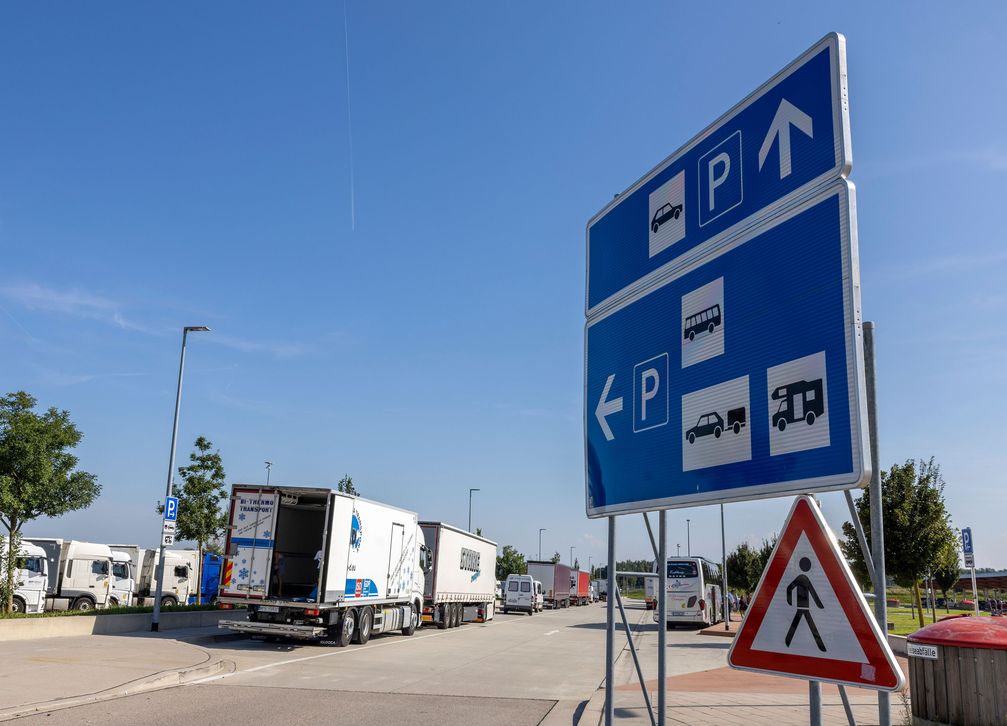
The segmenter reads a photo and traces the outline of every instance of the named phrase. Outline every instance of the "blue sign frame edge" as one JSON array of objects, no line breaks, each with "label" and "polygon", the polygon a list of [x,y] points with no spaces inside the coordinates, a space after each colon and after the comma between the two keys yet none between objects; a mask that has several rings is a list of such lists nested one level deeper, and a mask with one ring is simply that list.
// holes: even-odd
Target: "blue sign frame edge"
[{"label": "blue sign frame edge", "polygon": [[[668,268],[674,267],[680,258],[675,258],[613,294],[593,307],[589,305],[590,267],[590,230],[595,223],[650,180],[715,132],[728,120],[759,98],[795,69],[828,46],[833,47],[831,72],[834,98],[838,95],[840,102],[834,110],[834,126],[842,136],[840,145],[841,153],[835,167],[803,185],[775,203],[744,219],[707,241],[714,242],[734,236],[763,221],[772,214],[786,209],[791,206],[796,198],[801,198],[835,176],[846,178],[852,168],[852,150],[845,35],[837,32],[830,32],[798,57],[654,167],[607,204],[588,221],[585,227],[585,292],[584,302],[585,314],[589,319],[622,301],[623,298],[663,276]],[[692,249],[681,256],[689,255]]]},{"label": "blue sign frame edge", "polygon": [[[583,430],[584,442],[584,485],[587,518],[596,518],[713,504],[722,504],[803,494],[863,488],[871,478],[872,464],[869,440],[859,257],[858,244],[855,185],[847,179],[840,178],[776,216],[749,227],[730,239],[714,238],[700,245],[701,256],[664,273],[659,283],[636,289],[602,314],[586,321],[584,328]],[[588,364],[587,333],[592,325],[621,310],[713,258],[722,255],[832,196],[839,195],[843,249],[843,266],[850,271],[843,293],[846,324],[847,383],[856,396],[850,407],[851,443],[853,458],[853,471],[838,475],[727,490],[641,501],[592,508],[588,506],[588,426],[593,409],[588,398]]]}]

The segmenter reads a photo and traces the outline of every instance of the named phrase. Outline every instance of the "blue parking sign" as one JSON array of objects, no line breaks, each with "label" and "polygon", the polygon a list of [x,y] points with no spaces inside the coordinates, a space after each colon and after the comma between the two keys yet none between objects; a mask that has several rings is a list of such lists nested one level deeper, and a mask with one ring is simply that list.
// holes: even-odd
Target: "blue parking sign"
[{"label": "blue parking sign", "polygon": [[178,501],[177,497],[167,497],[165,506],[164,517],[164,521],[176,521],[178,513]]}]

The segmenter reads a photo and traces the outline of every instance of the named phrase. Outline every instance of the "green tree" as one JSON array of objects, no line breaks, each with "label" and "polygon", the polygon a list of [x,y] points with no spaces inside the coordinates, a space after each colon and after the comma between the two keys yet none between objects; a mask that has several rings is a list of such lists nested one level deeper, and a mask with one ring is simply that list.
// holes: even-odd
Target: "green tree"
[{"label": "green tree", "polygon": [[[13,598],[15,591],[23,584],[20,578],[20,572],[17,568],[17,559],[16,555],[12,558],[12,553],[20,552],[21,539],[20,534],[15,533],[11,536],[13,547],[8,547],[5,536],[0,535],[0,603],[10,602],[17,604]],[[8,580],[5,574],[12,570],[15,572],[15,577]]]},{"label": "green tree", "polygon": [[946,542],[939,555],[932,572],[933,579],[936,585],[941,591],[946,603],[946,612],[949,612],[949,605],[947,601],[947,592],[953,588],[960,578],[960,562],[958,548],[958,533],[952,530],[950,539]]},{"label": "green tree", "polygon": [[561,555],[557,552],[555,552],[550,561],[555,564],[560,563],[561,561]]},{"label": "green tree", "polygon": [[[882,516],[884,528],[886,570],[901,587],[912,587],[917,608],[920,628],[924,625],[919,581],[935,567],[948,540],[954,538],[943,496],[945,484],[938,465],[932,457],[928,461],[911,459],[882,472]],[[852,523],[845,522],[842,529],[846,540],[841,545],[844,555],[853,565],[854,573],[863,572],[867,581],[866,568]],[[871,539],[869,496],[863,495],[857,500],[856,509],[869,543]],[[874,592],[877,597],[886,597],[884,584],[874,583]]]},{"label": "green tree", "polygon": [[194,443],[195,451],[190,453],[188,466],[177,468],[182,482],[176,491],[179,502],[177,529],[179,539],[197,542],[198,549],[197,604],[202,604],[201,597],[203,554],[205,547],[222,536],[227,525],[227,514],[220,505],[227,497],[225,486],[225,473],[219,451],[214,451],[212,442],[200,435]]},{"label": "green tree", "polygon": [[510,574],[526,574],[527,568],[525,557],[521,554],[512,545],[505,545],[502,550],[502,554],[497,557],[496,568],[496,579],[502,581]]},{"label": "green tree", "polygon": [[352,477],[347,474],[341,478],[337,484],[337,491],[354,496],[359,496],[359,492],[355,488]]},{"label": "green tree", "polygon": [[756,588],[760,571],[759,566],[759,554],[749,546],[747,542],[741,542],[727,557],[727,563],[728,586],[732,589],[739,592],[749,594]]},{"label": "green tree", "polygon": [[777,540],[777,535],[775,532],[770,539],[764,539],[757,553],[757,569],[753,586],[753,590],[757,585],[759,580],[768,565],[772,552],[775,547]]},{"label": "green tree", "polygon": [[[93,474],[76,470],[78,459],[71,453],[83,436],[70,419],[69,413],[52,407],[41,414],[35,413],[36,399],[25,392],[19,391],[0,398],[0,522],[7,530],[7,559],[10,563],[17,558],[18,534],[24,524],[41,516],[57,517],[71,511],[88,507],[100,493],[101,488]],[[5,600],[0,604],[5,612],[11,612],[15,569],[7,567]]]}]

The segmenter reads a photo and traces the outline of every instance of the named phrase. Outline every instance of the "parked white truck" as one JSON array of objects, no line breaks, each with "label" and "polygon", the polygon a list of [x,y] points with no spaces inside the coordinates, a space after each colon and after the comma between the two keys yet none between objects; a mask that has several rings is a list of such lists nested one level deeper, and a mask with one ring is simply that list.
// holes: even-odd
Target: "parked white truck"
[{"label": "parked white truck", "polygon": [[[124,555],[128,560],[128,574],[132,579],[131,584],[117,578],[112,588],[122,590],[132,584],[130,604],[153,606],[157,583],[157,567],[159,560],[159,550],[155,548],[141,548],[136,545],[120,544],[111,544],[115,567],[119,567]],[[170,606],[188,603],[189,597],[196,593],[198,551],[194,550],[165,550],[165,583],[162,589],[161,606]],[[119,571],[123,575],[127,574],[122,567]],[[118,552],[119,559],[114,559]]]},{"label": "parked white truck", "polygon": [[399,630],[411,636],[419,623],[423,600],[425,546],[415,513],[338,492],[331,488],[233,486],[224,564],[218,601],[223,608],[246,605],[247,619],[221,621],[220,627],[261,636],[281,636],[345,647],[349,642],[366,643],[372,634]]},{"label": "parked white truck", "polygon": [[[15,563],[15,590],[13,598],[13,611],[17,613],[31,613],[35,614],[43,612],[47,593],[47,558],[43,549],[29,542],[22,542]],[[0,568],[0,578],[6,579],[7,572],[4,568]]]},{"label": "parked white truck", "polygon": [[464,622],[485,622],[494,618],[496,589],[495,571],[497,546],[494,542],[444,523],[436,522],[420,522],[427,554],[426,571],[424,584],[422,622],[436,624],[440,629],[454,627]]},{"label": "parked white truck", "polygon": [[47,561],[47,583],[46,610],[88,610],[108,607],[112,601],[111,582],[112,556],[110,548],[106,545],[72,540],[33,537],[25,541],[42,549]]}]

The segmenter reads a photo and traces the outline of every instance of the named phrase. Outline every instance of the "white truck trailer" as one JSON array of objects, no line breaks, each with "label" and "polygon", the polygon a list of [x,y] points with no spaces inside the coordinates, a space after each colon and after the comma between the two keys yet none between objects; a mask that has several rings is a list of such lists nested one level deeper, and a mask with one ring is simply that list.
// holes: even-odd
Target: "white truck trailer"
[{"label": "white truck trailer", "polygon": [[434,522],[420,522],[428,557],[423,594],[423,622],[436,624],[440,629],[458,626],[463,622],[486,622],[494,617],[496,584],[495,575],[497,544],[491,541],[444,523]]},{"label": "white truck trailer", "polygon": [[351,642],[366,643],[372,634],[399,630],[411,636],[418,625],[423,601],[425,546],[415,513],[345,494],[330,488],[270,487],[237,484],[232,490],[224,566],[218,601],[223,608],[245,605],[248,619],[221,621],[220,627],[261,636],[274,636],[317,641],[328,645],[345,646]]},{"label": "white truck trailer", "polygon": [[25,541],[44,550],[47,562],[47,585],[46,610],[88,610],[108,607],[111,602],[111,579],[112,557],[110,548],[106,545],[72,540],[33,537]]},{"label": "white truck trailer", "polygon": [[[43,612],[47,593],[47,560],[45,551],[41,548],[26,541],[21,544],[16,560],[14,577],[15,589],[13,600],[13,611],[17,613],[30,613],[35,614]],[[5,568],[0,568],[0,578],[6,579],[7,574]]]}]

